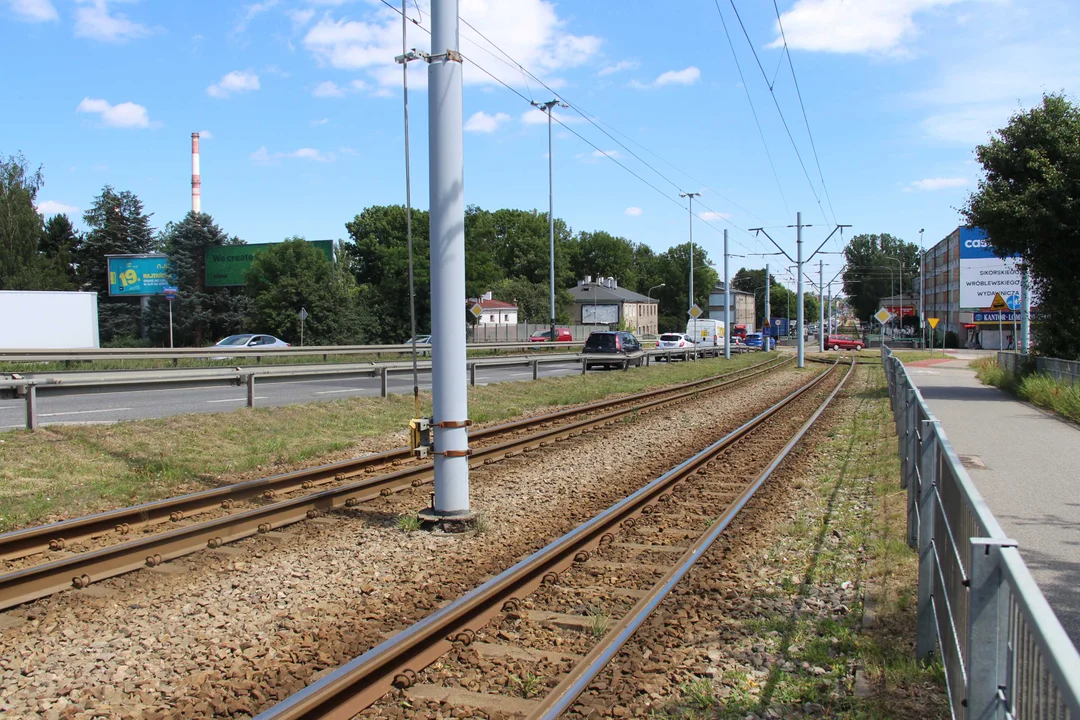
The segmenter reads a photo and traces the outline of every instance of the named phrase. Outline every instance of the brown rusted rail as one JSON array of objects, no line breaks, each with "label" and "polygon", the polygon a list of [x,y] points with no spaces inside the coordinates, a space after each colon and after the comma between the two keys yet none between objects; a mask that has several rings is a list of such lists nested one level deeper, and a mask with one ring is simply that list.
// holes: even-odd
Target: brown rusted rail
[{"label": "brown rusted rail", "polygon": [[[649,511],[650,507],[670,497],[670,493],[728,448],[822,382],[837,366],[836,362],[805,385],[715,443],[590,520],[435,613],[404,630],[291,697],[258,715],[256,720],[292,720],[302,718],[328,718],[344,720],[369,707],[393,687],[409,687],[421,670],[450,650],[455,642],[468,643],[501,609],[510,608],[545,582],[552,582],[575,562],[584,562],[596,548],[611,541],[620,526]],[[809,422],[740,499],[739,509],[809,427]],[[822,408],[837,394],[835,390]]]},{"label": "brown rusted rail", "polygon": [[[0,575],[0,610],[74,587],[82,588],[101,580],[148,566],[153,566],[207,548],[213,549],[237,540],[325,514],[336,509],[354,506],[377,497],[428,483],[433,477],[433,464],[424,463],[250,509],[237,511],[226,516],[150,535]],[[470,456],[470,466],[475,467],[507,457],[614,422],[634,413],[680,401],[702,393],[715,391],[771,371],[788,361],[753,366],[748,373],[735,373],[665,389],[635,396],[549,414],[499,426],[506,433],[615,405],[625,405],[618,409],[479,448]],[[296,472],[287,476],[296,484]]]},{"label": "brown rusted rail", "polygon": [[[402,447],[361,457],[128,507],[0,534],[0,560],[11,560],[49,551],[60,551],[86,539],[113,533],[123,536],[139,528],[178,521],[219,508],[228,508],[255,500],[270,499],[303,489],[313,489],[329,483],[372,472],[388,465],[395,466],[412,459],[411,449]],[[677,393],[716,382],[751,377],[791,361],[773,359],[737,371],[690,382],[531,417],[470,432],[470,441],[485,440],[629,403],[636,403],[670,393]]]}]

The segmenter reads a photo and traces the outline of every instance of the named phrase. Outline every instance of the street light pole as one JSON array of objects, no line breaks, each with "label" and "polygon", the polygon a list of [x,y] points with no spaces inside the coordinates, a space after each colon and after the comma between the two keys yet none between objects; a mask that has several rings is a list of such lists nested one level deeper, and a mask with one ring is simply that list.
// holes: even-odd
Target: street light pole
[{"label": "street light pole", "polygon": [[920,344],[921,348],[925,348],[926,343],[924,303],[924,278],[925,268],[924,257],[925,253],[923,241],[923,236],[925,229],[921,227],[920,232],[920,268],[919,277],[920,281],[919,286],[919,310]]},{"label": "street light pole", "polygon": [[770,351],[771,324],[771,285],[769,267],[768,263],[765,264],[765,282],[764,305],[764,324],[770,333],[769,335],[763,335],[763,346],[766,352]]},{"label": "street light pole", "polygon": [[730,333],[731,329],[730,310],[729,269],[728,238],[728,230],[725,228],[723,232],[724,272],[724,351],[725,359],[730,359],[731,354],[730,343]]},{"label": "street light pole", "polygon": [[804,341],[805,333],[804,316],[803,263],[802,232],[801,212],[797,212],[797,273],[797,306],[796,310],[798,331],[797,342],[797,367],[801,369],[805,367],[805,352]]},{"label": "street light pole", "polygon": [[557,99],[540,103],[533,101],[533,105],[547,114],[548,122],[548,141],[549,148],[548,152],[549,168],[549,267],[550,301],[549,313],[551,337],[553,342],[557,338],[555,330],[555,268],[554,257],[555,251],[554,232],[553,197],[552,109],[556,106],[563,107],[569,106]]},{"label": "street light pole", "polygon": [[[689,204],[689,215],[690,219],[689,234],[690,257],[689,262],[689,299],[688,312],[692,310],[694,305],[694,279],[693,275],[694,267],[693,223],[693,217],[692,204],[693,198],[701,195],[700,191],[690,193],[680,193],[680,197],[687,197]],[[693,318],[695,322],[694,329],[695,342],[697,341],[696,328],[696,318]]]}]

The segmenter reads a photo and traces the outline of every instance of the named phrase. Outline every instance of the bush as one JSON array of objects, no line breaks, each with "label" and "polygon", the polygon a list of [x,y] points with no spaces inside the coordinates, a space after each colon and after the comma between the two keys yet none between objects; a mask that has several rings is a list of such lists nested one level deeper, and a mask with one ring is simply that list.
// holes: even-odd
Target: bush
[{"label": "bush", "polygon": [[145,348],[154,347],[154,344],[149,340],[144,340],[138,337],[130,335],[123,335],[114,337],[101,343],[101,347],[118,349],[129,348]]},{"label": "bush", "polygon": [[944,339],[944,347],[950,349],[958,349],[960,346],[958,333],[951,331],[946,331]]},{"label": "bush", "polygon": [[1044,373],[1034,373],[1034,362],[1027,362],[1019,375],[998,366],[995,358],[984,358],[972,363],[978,379],[982,382],[1002,389],[1038,406],[1049,410],[1075,422],[1080,422],[1080,385],[1059,381]]}]

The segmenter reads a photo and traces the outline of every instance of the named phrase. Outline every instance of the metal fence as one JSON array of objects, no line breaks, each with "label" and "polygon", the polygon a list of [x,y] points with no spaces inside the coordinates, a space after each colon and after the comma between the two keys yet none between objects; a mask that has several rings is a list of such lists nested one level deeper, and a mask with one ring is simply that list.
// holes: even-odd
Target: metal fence
[{"label": "metal fence", "polygon": [[1014,373],[1021,373],[1026,363],[1033,363],[1035,372],[1048,374],[1059,382],[1066,382],[1074,384],[1080,383],[1080,362],[1035,356],[1026,356],[1011,352],[997,352],[997,366]]},{"label": "metal fence", "polygon": [[962,719],[1012,718],[1042,720],[1080,720],[1080,657],[1022,561],[1015,540],[1008,539],[975,487],[943,431],[904,368],[888,348],[881,349],[899,441],[902,486],[908,490],[908,544],[919,551],[917,656],[923,661],[938,652],[944,665],[952,717]]},{"label": "metal fence", "polygon": [[[550,330],[550,324],[522,323],[491,324],[477,323],[470,328],[470,341],[476,343],[509,342],[528,342],[531,334],[537,331],[545,331]],[[581,342],[588,338],[589,334],[597,330],[607,330],[607,325],[565,325],[557,324],[557,328],[568,329],[574,341]]]}]

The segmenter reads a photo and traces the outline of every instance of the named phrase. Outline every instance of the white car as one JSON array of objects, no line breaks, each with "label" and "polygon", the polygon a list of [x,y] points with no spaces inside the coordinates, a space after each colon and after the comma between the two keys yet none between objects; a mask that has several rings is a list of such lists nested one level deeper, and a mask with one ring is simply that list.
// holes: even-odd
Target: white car
[{"label": "white car", "polygon": [[257,334],[239,334],[226,337],[215,344],[214,347],[226,347],[230,348],[253,347],[265,348],[274,347],[291,347],[290,344],[271,335]]},{"label": "white car", "polygon": [[689,335],[682,333],[664,333],[659,336],[657,344],[657,349],[680,349],[694,347],[693,339]]}]

